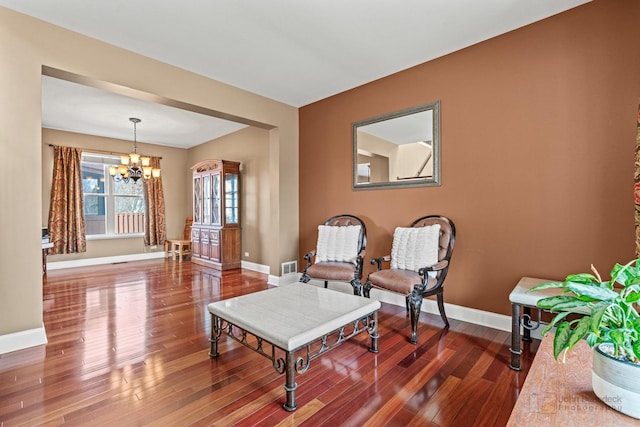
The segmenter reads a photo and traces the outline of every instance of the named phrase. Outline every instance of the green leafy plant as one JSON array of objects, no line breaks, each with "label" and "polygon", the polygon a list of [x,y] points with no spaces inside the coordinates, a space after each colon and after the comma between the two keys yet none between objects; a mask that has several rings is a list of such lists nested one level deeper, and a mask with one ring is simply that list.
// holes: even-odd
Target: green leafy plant
[{"label": "green leafy plant", "polygon": [[[632,261],[625,265],[616,264],[611,271],[611,280],[603,281],[596,269],[591,265],[592,274],[588,273],[574,274],[567,276],[564,282],[553,281],[544,283],[532,288],[531,292],[554,288],[563,289],[562,295],[541,298],[537,303],[537,307],[557,313],[553,319],[542,331],[543,337],[556,325],[554,341],[554,356],[556,360],[563,351],[563,362],[569,349],[585,337],[590,348],[602,343],[612,343],[614,350],[614,357],[626,358],[629,362],[640,363],[640,316],[637,309],[637,305],[640,298],[640,259]],[[572,320],[568,320],[567,316],[571,313],[581,315]]]}]

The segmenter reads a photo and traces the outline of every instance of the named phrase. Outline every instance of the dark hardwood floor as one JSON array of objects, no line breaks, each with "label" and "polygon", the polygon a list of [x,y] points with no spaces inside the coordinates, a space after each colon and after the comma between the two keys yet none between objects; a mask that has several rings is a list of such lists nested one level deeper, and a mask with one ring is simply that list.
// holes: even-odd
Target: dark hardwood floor
[{"label": "dark hardwood floor", "polygon": [[19,425],[101,425],[118,426],[141,425],[175,426],[192,425],[286,425],[495,426],[505,426],[527,373],[536,345],[526,346],[522,373],[508,369],[509,333],[454,320],[448,330],[443,330],[439,316],[421,314],[418,346],[408,343],[409,323],[404,308],[383,304],[379,313],[380,333],[380,353],[368,353],[369,337],[364,333],[312,361],[308,372],[296,376],[298,409],[292,413],[284,411],[284,376],[276,374],[270,361],[229,339],[221,339],[220,358],[208,358],[211,321],[206,306],[210,302],[268,288],[265,275],[245,270],[217,277],[211,270],[191,263],[158,260],[50,271],[44,282],[44,321],[49,344],[0,355],[0,427]]}]

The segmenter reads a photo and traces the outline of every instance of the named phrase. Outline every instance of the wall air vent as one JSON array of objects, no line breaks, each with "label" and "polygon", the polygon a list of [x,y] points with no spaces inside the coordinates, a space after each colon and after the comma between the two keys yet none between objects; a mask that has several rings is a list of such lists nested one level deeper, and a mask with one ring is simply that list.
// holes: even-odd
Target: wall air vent
[{"label": "wall air vent", "polygon": [[288,261],[290,262],[285,262],[281,264],[281,272],[282,276],[289,274],[297,273],[297,261]]}]

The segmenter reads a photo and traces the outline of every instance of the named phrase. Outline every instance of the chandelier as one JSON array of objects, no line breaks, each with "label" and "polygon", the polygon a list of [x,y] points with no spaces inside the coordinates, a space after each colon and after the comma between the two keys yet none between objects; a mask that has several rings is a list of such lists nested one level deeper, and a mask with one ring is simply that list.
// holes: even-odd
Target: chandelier
[{"label": "chandelier", "polygon": [[141,157],[137,152],[137,124],[141,122],[141,119],[132,117],[128,119],[134,124],[134,143],[133,152],[125,156],[121,156],[121,164],[118,166],[110,166],[109,171],[110,174],[116,182],[122,181],[126,183],[132,180],[135,184],[140,178],[147,180],[153,178],[158,178],[160,175],[160,168],[153,168],[150,164],[151,159],[148,157]]}]

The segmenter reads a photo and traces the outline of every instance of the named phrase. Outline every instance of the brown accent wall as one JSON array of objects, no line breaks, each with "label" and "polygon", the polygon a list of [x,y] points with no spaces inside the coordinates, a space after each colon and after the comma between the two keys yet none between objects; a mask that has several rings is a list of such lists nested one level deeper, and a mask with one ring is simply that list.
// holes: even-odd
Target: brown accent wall
[{"label": "brown accent wall", "polygon": [[[640,2],[634,0],[596,1],[463,50],[323,100],[300,108],[300,257],[315,246],[317,225],[334,214],[349,213],[363,218],[367,226],[368,238],[365,277],[372,268],[367,262],[373,257],[390,253],[392,230],[426,214],[445,214],[455,222],[459,233],[445,290],[445,302],[508,315],[509,311],[508,293],[522,275],[558,279],[569,273],[588,270],[591,262],[607,274],[614,262],[623,262],[634,258],[633,179],[636,115],[640,94]],[[437,100],[442,102],[442,186],[433,188],[352,191],[352,122]]]}]

